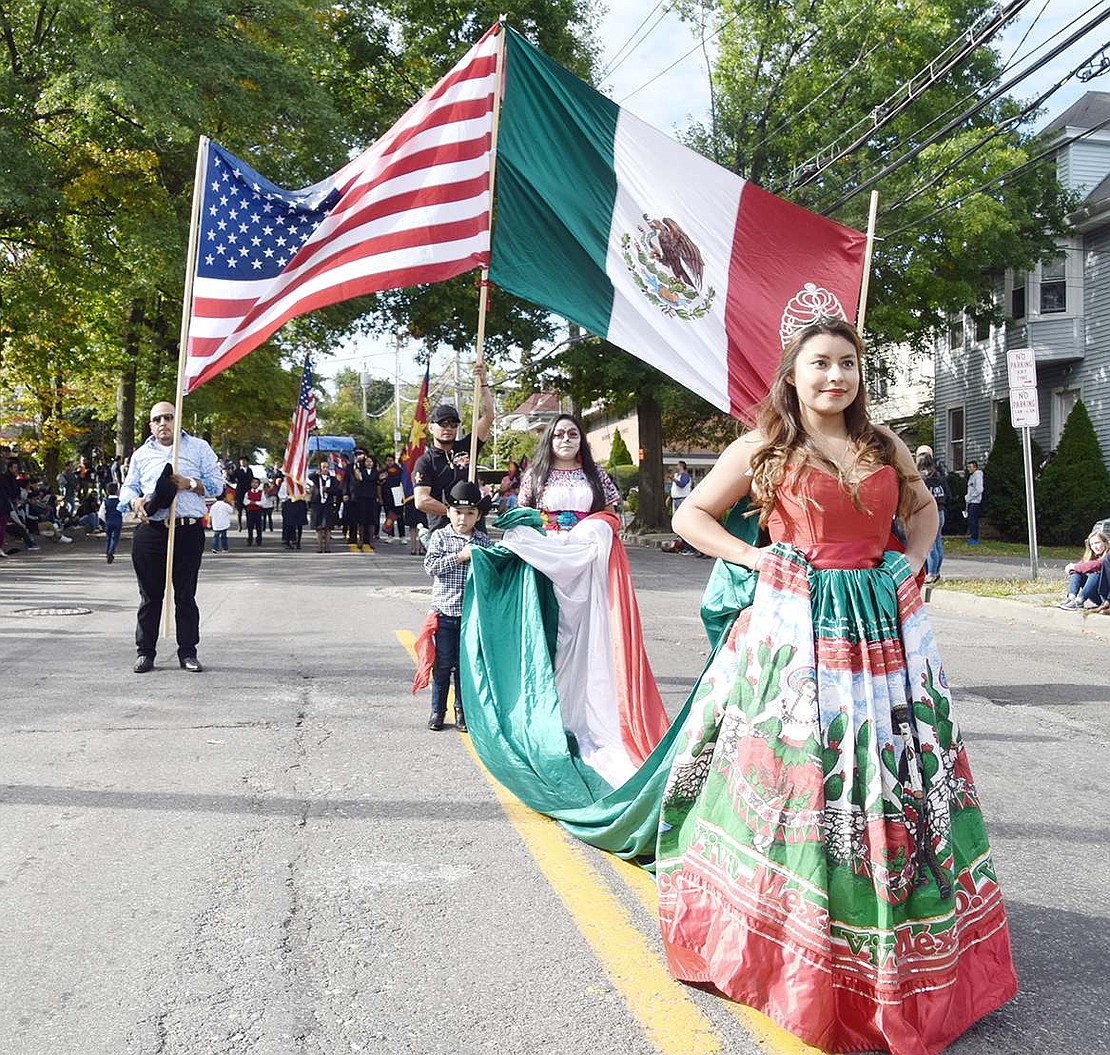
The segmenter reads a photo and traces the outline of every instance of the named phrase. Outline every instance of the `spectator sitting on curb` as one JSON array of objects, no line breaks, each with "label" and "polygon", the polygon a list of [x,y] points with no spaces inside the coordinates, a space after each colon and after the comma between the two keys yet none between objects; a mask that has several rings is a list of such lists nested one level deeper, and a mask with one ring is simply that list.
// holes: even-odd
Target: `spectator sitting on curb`
[{"label": "spectator sitting on curb", "polygon": [[1096,610],[1110,614],[1110,540],[1100,531],[1094,531],[1087,538],[1082,560],[1066,564],[1065,571],[1069,577],[1067,597],[1058,606],[1065,610]]}]

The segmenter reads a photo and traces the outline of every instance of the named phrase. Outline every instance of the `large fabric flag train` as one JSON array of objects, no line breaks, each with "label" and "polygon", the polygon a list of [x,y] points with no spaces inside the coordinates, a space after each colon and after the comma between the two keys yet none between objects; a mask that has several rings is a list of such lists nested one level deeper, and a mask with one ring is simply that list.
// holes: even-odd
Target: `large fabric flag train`
[{"label": "large fabric flag train", "polygon": [[[559,314],[648,362],[724,411],[743,418],[764,393],[785,333],[817,315],[855,319],[865,257],[865,236],[767,193],[639,121],[550,60],[507,26],[494,26],[432,90],[374,145],[326,180],[299,191],[284,191],[217,144],[208,143],[185,371],[185,391],[192,391],[262,343],[286,321],[314,308],[374,292],[445,279],[488,264],[492,283]],[[498,43],[504,34],[504,86],[497,157],[497,216],[491,242],[490,174]]]}]

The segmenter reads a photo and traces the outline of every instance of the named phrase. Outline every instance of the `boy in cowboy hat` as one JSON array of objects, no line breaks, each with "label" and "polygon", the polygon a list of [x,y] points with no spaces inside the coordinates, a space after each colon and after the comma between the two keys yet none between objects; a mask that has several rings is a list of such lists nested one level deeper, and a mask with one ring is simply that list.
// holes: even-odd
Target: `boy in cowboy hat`
[{"label": "boy in cowboy hat", "polygon": [[448,688],[453,679],[455,700],[455,727],[460,732],[467,731],[460,689],[458,663],[463,592],[472,546],[489,547],[490,539],[484,532],[476,530],[477,523],[489,505],[474,482],[463,481],[454,485],[445,497],[449,523],[431,534],[424,562],[425,569],[433,578],[431,606],[436,618],[434,638],[435,656],[432,671],[432,706],[427,728],[434,730],[442,730],[446,713]]}]

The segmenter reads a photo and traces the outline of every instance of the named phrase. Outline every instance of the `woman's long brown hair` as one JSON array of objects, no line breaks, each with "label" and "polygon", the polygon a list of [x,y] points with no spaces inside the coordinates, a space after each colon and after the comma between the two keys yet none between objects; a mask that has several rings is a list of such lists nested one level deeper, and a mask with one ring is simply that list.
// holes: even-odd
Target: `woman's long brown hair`
[{"label": "woman's long brown hair", "polygon": [[[842,319],[819,319],[796,332],[787,343],[768,392],[758,407],[757,427],[764,440],[751,457],[752,482],[751,491],[752,501],[759,509],[759,524],[765,527],[772,513],[774,494],[783,481],[789,468],[813,465],[831,473],[838,478],[857,508],[862,510],[856,468],[868,473],[884,465],[892,465],[898,474],[899,486],[898,514],[906,519],[913,511],[916,502],[911,487],[919,477],[905,472],[897,461],[895,444],[889,436],[875,429],[870,420],[862,369],[864,353],[863,342],[854,326]],[[788,379],[803,348],[809,339],[820,334],[842,337],[855,347],[860,367],[860,386],[855,398],[844,412],[848,435],[857,452],[856,458],[846,470],[832,461],[818,449],[803,426],[796,387]]]}]

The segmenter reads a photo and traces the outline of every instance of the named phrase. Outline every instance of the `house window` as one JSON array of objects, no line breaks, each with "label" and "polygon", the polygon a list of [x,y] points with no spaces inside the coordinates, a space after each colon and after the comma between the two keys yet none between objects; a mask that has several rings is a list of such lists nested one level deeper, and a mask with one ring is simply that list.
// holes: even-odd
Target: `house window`
[{"label": "house window", "polygon": [[988,317],[975,317],[975,340],[978,342],[984,342],[989,340],[991,335],[991,319]]},{"label": "house window", "polygon": [[1010,297],[1010,314],[1013,319],[1024,319],[1026,312],[1026,273],[1022,271],[1014,272],[1013,281]]},{"label": "house window", "polygon": [[1041,263],[1040,302],[1040,312],[1044,314],[1065,312],[1067,308],[1066,269],[1066,257],[1062,256],[1052,260]]},{"label": "house window", "polygon": [[947,468],[962,468],[965,463],[965,435],[964,406],[950,408],[947,412]]},{"label": "house window", "polygon": [[957,316],[949,320],[948,339],[948,348],[951,350],[962,348],[964,341],[964,325],[962,316]]},{"label": "house window", "polygon": [[1068,418],[1080,398],[1080,391],[1076,389],[1059,390],[1053,394],[1052,415],[1052,445],[1054,449],[1058,444],[1065,425]]}]

